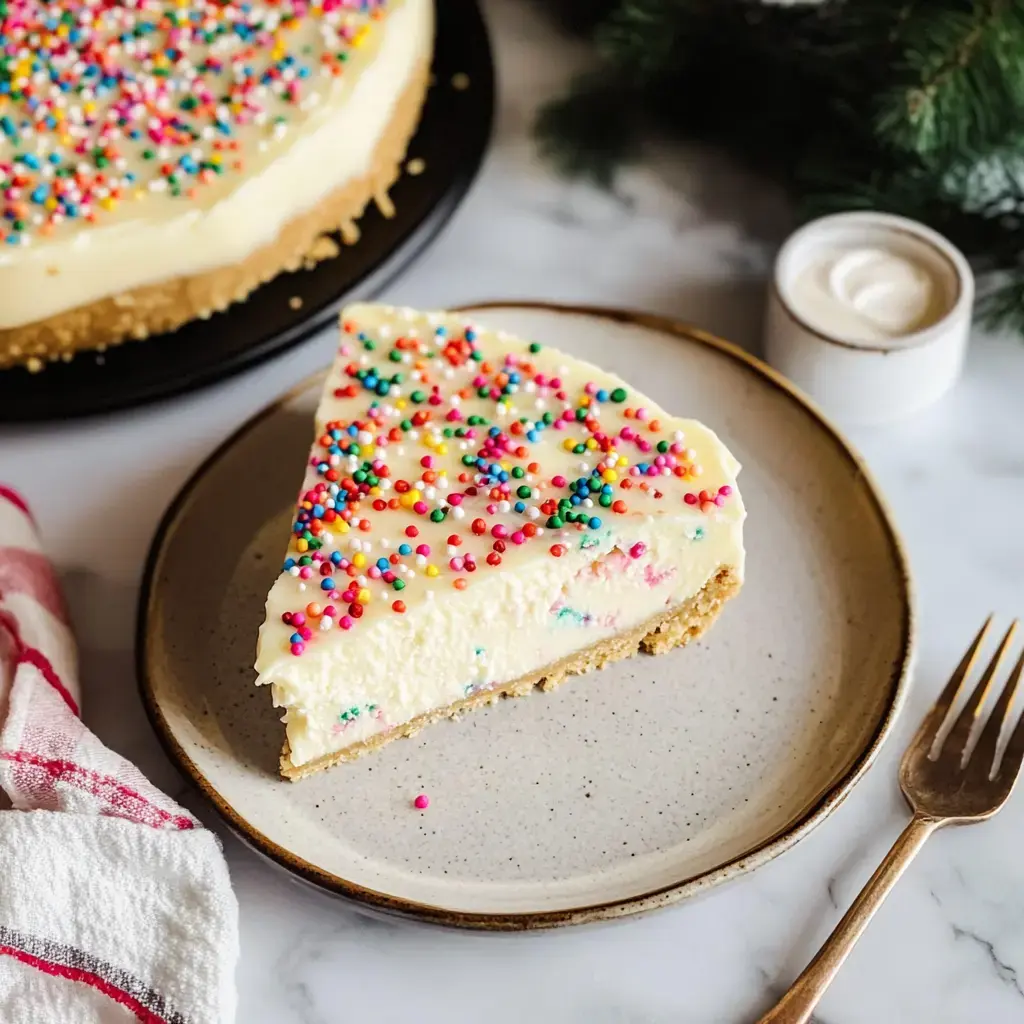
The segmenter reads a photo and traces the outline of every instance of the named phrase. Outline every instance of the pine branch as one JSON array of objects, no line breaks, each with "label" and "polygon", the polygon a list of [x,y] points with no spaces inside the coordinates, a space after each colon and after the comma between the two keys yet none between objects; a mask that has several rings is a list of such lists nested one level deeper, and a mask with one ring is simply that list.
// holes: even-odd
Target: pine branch
[{"label": "pine branch", "polygon": [[596,32],[598,51],[615,71],[635,88],[649,87],[669,75],[688,54],[687,24],[704,4],[685,0],[629,0],[615,8]]},{"label": "pine branch", "polygon": [[[616,161],[636,152],[634,143],[641,134],[638,125],[655,126],[676,135],[719,144],[770,173],[785,177],[827,113],[820,101],[836,90],[832,78],[838,55],[854,51],[849,40],[833,31],[827,12],[833,5],[766,10],[758,0],[625,0],[595,34],[602,63],[600,71],[575,83],[568,97],[542,112],[537,128],[543,149],[561,169],[607,183],[611,180]],[[800,40],[806,59],[792,60],[793,40]],[[759,83],[756,101],[751,100],[750,82]],[[602,104],[609,115],[609,126],[602,126]],[[624,102],[630,104],[633,112],[623,111]]]},{"label": "pine branch", "polygon": [[617,5],[620,0],[556,0],[538,0],[538,4],[547,12],[553,14],[568,31],[579,34],[589,33],[608,16]]},{"label": "pine branch", "polygon": [[896,148],[932,160],[941,160],[967,149],[981,149],[1000,143],[1008,131],[1016,130],[1024,103],[1024,63],[1021,59],[1021,41],[1024,34],[1024,11],[1016,0],[981,0],[968,4],[933,3],[910,4],[896,28],[895,41],[902,54],[894,66],[894,83],[880,96],[875,125],[880,137]]},{"label": "pine branch", "polygon": [[552,161],[562,173],[570,177],[585,177],[606,188],[612,185],[616,169],[628,160],[630,153],[636,153],[638,130],[635,97],[602,75],[587,75],[578,78],[568,96],[544,108],[537,121],[536,130],[542,153]]},{"label": "pine branch", "polygon": [[[543,113],[538,128],[547,152],[566,170],[611,184],[617,164],[634,155],[650,128],[716,145],[788,187],[805,215],[850,208],[886,209],[930,224],[960,246],[980,273],[996,276],[984,292],[981,309],[988,321],[1024,332],[1024,0],[830,0],[813,6],[767,6],[759,0],[599,0],[607,16],[591,24],[601,68],[575,86],[571,96]],[[586,0],[561,0],[574,7]]]}]

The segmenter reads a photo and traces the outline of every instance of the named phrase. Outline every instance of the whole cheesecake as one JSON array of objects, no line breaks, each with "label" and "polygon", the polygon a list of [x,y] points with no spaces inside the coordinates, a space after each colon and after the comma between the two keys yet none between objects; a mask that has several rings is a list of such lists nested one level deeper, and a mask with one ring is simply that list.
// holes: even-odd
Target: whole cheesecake
[{"label": "whole cheesecake", "polygon": [[354,221],[374,197],[387,209],[387,189],[394,182],[425,97],[433,42],[433,0],[125,0],[1,0],[0,5],[0,367],[20,363],[37,370],[50,360],[167,330],[222,309],[281,272],[336,252],[323,236],[334,229],[354,237]]},{"label": "whole cheesecake", "polygon": [[671,415],[616,376],[562,352],[475,325],[457,313],[425,313],[362,304],[345,310],[339,354],[324,386],[282,570],[268,596],[257,652],[258,684],[270,684],[287,732],[280,770],[292,779],[373,750],[430,722],[509,695],[521,695],[641,651],[661,653],[699,636],[743,583],[745,509],[735,482],[740,466],[712,431],[698,422]]}]

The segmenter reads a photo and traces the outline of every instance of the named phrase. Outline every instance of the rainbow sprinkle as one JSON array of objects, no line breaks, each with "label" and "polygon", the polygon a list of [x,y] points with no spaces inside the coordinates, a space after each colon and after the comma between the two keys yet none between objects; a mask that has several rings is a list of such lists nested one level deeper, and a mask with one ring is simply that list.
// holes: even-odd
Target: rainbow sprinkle
[{"label": "rainbow sprinkle", "polygon": [[[470,324],[454,330],[438,325],[426,339],[413,330],[394,338],[389,329],[372,334],[355,323],[345,321],[338,365],[339,383],[324,401],[338,416],[325,424],[312,449],[308,483],[298,502],[288,555],[281,569],[317,600],[281,614],[292,654],[301,656],[322,631],[356,629],[371,601],[386,600],[394,614],[405,614],[407,597],[426,581],[464,591],[476,573],[497,570],[510,551],[534,544],[549,557],[561,558],[572,548],[588,548],[610,533],[616,517],[649,513],[660,503],[682,503],[696,513],[713,514],[734,494],[731,486],[699,487],[703,469],[680,431],[667,432],[655,414],[631,403],[626,388],[607,389],[592,381],[571,392],[559,376],[542,372],[533,357],[542,350],[535,344],[487,359]],[[645,544],[636,542],[623,557],[634,561],[645,555]]]},{"label": "rainbow sprinkle", "polygon": [[245,171],[247,160],[285,137],[291,123],[318,103],[332,80],[342,75],[354,49],[364,45],[372,25],[384,16],[387,0],[264,0],[260,3],[215,0],[0,0],[0,244],[25,245],[67,223],[94,223],[123,204],[157,194],[194,199],[225,174]]}]

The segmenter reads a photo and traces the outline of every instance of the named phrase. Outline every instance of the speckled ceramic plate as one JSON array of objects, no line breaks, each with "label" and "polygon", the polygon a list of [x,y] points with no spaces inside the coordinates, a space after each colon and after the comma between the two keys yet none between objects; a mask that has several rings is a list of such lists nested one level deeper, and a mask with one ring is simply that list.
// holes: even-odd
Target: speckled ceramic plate
[{"label": "speckled ceramic plate", "polygon": [[[504,304],[474,309],[475,318],[560,347],[619,372],[666,407],[707,421],[745,465],[739,482],[747,504],[748,579],[702,643],[657,658],[638,656],[558,689],[473,712],[458,722],[441,722],[368,758],[293,784],[275,774],[283,732],[266,691],[254,688],[253,651],[265,596],[278,566],[321,380],[311,380],[243,426],[202,466],[172,505],[155,539],[142,596],[138,651],[142,689],[152,720],[172,756],[251,846],[299,877],[370,907],[446,924],[495,929],[546,927],[645,911],[711,887],[785,851],[829,815],[864,773],[891,726],[905,687],[912,642],[911,596],[905,560],[877,489],[845,442],[787,384],[740,350],[696,330],[652,317],[609,311]],[[410,807],[419,791],[432,798],[425,814]]]}]

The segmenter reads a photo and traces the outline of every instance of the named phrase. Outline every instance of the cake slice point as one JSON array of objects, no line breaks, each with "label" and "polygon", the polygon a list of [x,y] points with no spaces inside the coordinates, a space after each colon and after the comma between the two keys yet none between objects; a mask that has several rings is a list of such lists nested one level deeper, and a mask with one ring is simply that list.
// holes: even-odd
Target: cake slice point
[{"label": "cake slice point", "polygon": [[742,585],[744,507],[735,481],[740,466],[713,432],[697,421],[673,417],[618,377],[552,348],[476,326],[464,316],[358,304],[342,312],[342,341],[323,390],[283,568],[269,594],[257,650],[258,684],[269,684],[287,730],[280,771],[293,779],[359,756],[431,723],[507,695],[521,695],[642,651],[659,654],[699,636]]}]

